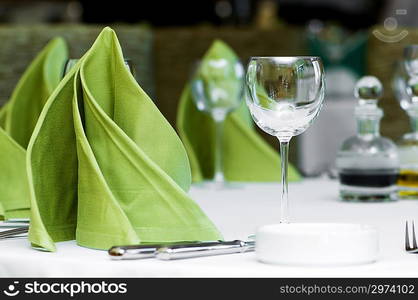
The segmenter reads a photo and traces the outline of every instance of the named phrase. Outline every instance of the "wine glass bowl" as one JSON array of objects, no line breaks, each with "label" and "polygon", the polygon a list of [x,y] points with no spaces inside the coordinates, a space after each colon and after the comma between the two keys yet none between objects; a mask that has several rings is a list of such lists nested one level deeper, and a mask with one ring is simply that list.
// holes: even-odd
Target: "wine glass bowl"
[{"label": "wine glass bowl", "polygon": [[399,101],[400,105],[403,110],[408,111],[413,105],[412,99],[408,92],[408,86],[409,76],[406,70],[405,71],[405,66],[403,62],[397,62],[394,69],[394,75],[392,79],[392,87],[395,97]]},{"label": "wine glass bowl", "polygon": [[198,110],[210,114],[216,120],[225,118],[227,114],[235,109],[240,105],[242,98],[244,71],[242,64],[237,60],[232,63],[225,59],[220,58],[218,59],[208,59],[201,62],[197,62],[191,79],[191,93]]},{"label": "wine glass bowl", "polygon": [[252,57],[249,63],[246,77],[247,89],[247,94],[246,101],[254,120],[259,127],[266,132],[271,135],[283,138],[288,138],[300,134],[306,130],[319,112],[323,101],[325,86],[322,63],[318,57]]},{"label": "wine glass bowl", "polygon": [[246,77],[246,103],[256,124],[264,131],[278,138],[280,143],[282,195],[280,223],[289,223],[288,185],[287,180],[288,158],[288,148],[291,137],[301,134],[308,128],[320,111],[325,93],[325,82],[323,66],[320,57],[303,56],[305,57],[252,57],[248,65]]},{"label": "wine glass bowl", "polygon": [[403,56],[405,69],[409,76],[414,77],[418,76],[418,45],[417,44],[413,45],[405,46]]},{"label": "wine glass bowl", "polygon": [[408,109],[408,113],[413,113],[418,116],[418,45],[410,45],[406,47],[405,46],[403,56],[404,68],[408,77],[406,84],[406,91],[410,99],[411,104],[411,108]]},{"label": "wine glass bowl", "polygon": [[223,170],[222,146],[224,122],[228,114],[239,107],[243,98],[243,89],[245,72],[241,62],[237,59],[229,60],[222,58],[207,58],[195,64],[190,81],[190,92],[195,105],[198,110],[211,116],[215,124],[214,157],[214,172],[213,181],[218,189],[226,186],[226,182]]}]

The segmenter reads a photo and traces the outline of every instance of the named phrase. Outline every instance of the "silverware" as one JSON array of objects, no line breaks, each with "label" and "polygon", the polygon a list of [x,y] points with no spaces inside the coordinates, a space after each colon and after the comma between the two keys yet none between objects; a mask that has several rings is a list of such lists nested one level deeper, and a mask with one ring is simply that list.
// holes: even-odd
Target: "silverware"
[{"label": "silverware", "polygon": [[0,239],[4,239],[19,238],[26,237],[26,233],[28,232],[29,228],[29,219],[19,219],[15,218],[17,219],[8,219],[2,222],[0,222],[0,229],[9,229],[10,227],[10,230],[6,230],[0,231]]},{"label": "silverware", "polygon": [[10,223],[16,223],[29,224],[29,219],[25,218],[10,218],[12,219],[8,219],[3,222]]},{"label": "silverware", "polygon": [[233,241],[222,241],[200,242],[182,242],[167,244],[144,245],[124,246],[115,246],[109,249],[108,253],[111,258],[115,260],[122,260],[133,259],[150,258],[154,257],[161,260],[170,260],[217,255],[248,252],[250,251],[254,251],[255,247],[255,241],[249,241],[247,242],[239,240],[235,240]]},{"label": "silverware", "polygon": [[0,229],[5,228],[11,228],[24,227],[28,227],[29,225],[29,219],[20,219],[14,218],[16,219],[8,219],[4,221],[0,222]]},{"label": "silverware", "polygon": [[192,244],[201,243],[198,241],[182,241],[184,242],[179,242],[159,244],[148,244],[138,245],[118,246],[114,246],[109,249],[108,253],[111,259],[116,260],[126,260],[137,259],[150,258],[155,257],[156,251],[160,248],[168,246],[168,247],[181,244]]},{"label": "silverware", "polygon": [[5,223],[1,223],[0,225],[0,229],[17,228],[26,228],[30,226],[27,224],[19,224]]},{"label": "silverware", "polygon": [[156,258],[162,260],[172,260],[190,258],[220,255],[238,253],[250,252],[255,250],[255,241],[247,241],[235,240],[233,241],[203,242],[198,244],[193,244],[177,245],[170,247],[163,247],[158,249],[156,254]]},{"label": "silverware", "polygon": [[412,231],[412,247],[411,244],[408,226],[408,221],[406,221],[405,238],[405,250],[409,253],[418,253],[418,247],[416,239],[414,224],[413,220],[412,222],[412,227],[411,225]]},{"label": "silverware", "polygon": [[9,229],[11,230],[0,231],[0,239],[3,239],[13,237],[22,234],[27,233],[29,229],[29,227],[18,227],[20,228]]}]

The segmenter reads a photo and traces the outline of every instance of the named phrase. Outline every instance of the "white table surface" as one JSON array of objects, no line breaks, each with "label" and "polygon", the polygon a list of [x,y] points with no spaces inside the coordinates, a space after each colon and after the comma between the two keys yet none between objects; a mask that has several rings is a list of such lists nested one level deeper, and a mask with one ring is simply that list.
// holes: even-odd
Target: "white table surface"
[{"label": "white table surface", "polygon": [[[405,219],[418,219],[418,201],[402,201],[391,203],[344,203],[337,201],[338,183],[327,179],[306,179],[302,182],[290,184],[291,215],[294,222],[337,222],[373,224],[378,228],[380,236],[380,256],[378,261],[373,264],[342,267],[294,267],[264,264],[257,261],[254,253],[235,254],[173,261],[160,261],[153,259],[122,261],[110,261],[105,251],[93,250],[77,246],[74,241],[58,243],[56,253],[41,252],[31,249],[26,239],[0,240],[0,277],[7,277],[418,277],[418,256],[405,253],[403,249]],[[193,187],[190,193],[224,234],[225,239],[245,239],[247,235],[254,233],[258,226],[278,222],[280,189],[279,184],[247,184],[240,188],[221,191],[214,191]]]}]

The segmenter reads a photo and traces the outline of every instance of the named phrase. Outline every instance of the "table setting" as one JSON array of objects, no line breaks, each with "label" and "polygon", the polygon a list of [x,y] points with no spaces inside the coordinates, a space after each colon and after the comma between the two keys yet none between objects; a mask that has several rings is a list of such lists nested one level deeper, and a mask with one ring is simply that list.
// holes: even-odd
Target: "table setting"
[{"label": "table setting", "polygon": [[[135,69],[142,65],[125,57],[116,31],[106,26],[82,57],[71,57],[65,40],[60,37],[53,38],[29,65],[16,86],[9,101],[0,110],[0,147],[3,151],[0,161],[0,214],[4,220],[0,223],[0,277],[418,277],[418,250],[415,233],[415,190],[405,174],[414,173],[414,144],[411,133],[398,144],[380,135],[380,121],[384,114],[379,104],[385,89],[378,78],[370,75],[360,78],[354,86],[356,134],[344,140],[335,158],[337,178],[326,175],[305,178],[288,159],[292,138],[304,133],[320,115],[326,93],[325,72],[320,56],[252,56],[246,65],[228,44],[216,38],[192,68],[178,102],[176,127],[171,126],[154,101],[137,83]],[[418,68],[418,52],[415,44],[406,48],[393,82],[398,90],[397,98],[410,117],[415,120]],[[277,138],[277,150],[262,137],[261,131]]]}]

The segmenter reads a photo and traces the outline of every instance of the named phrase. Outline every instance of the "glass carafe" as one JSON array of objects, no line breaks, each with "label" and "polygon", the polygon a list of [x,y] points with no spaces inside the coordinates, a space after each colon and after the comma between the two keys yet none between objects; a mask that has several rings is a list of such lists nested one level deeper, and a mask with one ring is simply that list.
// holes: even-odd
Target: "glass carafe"
[{"label": "glass carafe", "polygon": [[337,155],[337,159],[336,163],[339,175],[340,185],[340,198],[344,201],[367,202],[379,202],[392,201],[397,199],[397,189],[396,182],[399,170],[399,163],[397,147],[391,140],[380,135],[380,121],[383,116],[383,112],[377,105],[378,99],[382,96],[383,90],[381,82],[375,77],[371,76],[365,76],[358,81],[355,88],[355,95],[358,100],[358,103],[355,109],[355,116],[357,123],[357,134],[344,141]]}]

